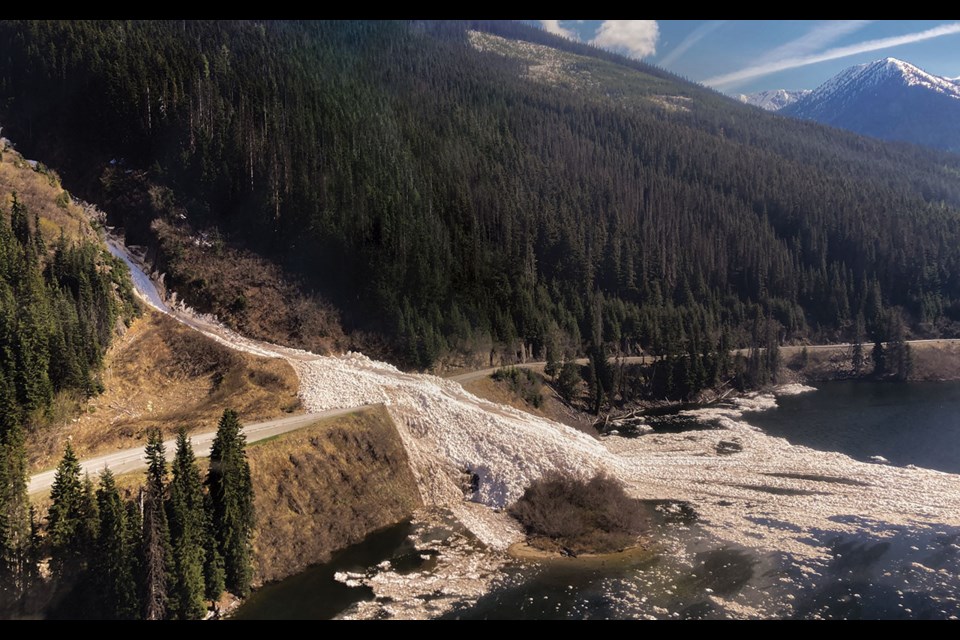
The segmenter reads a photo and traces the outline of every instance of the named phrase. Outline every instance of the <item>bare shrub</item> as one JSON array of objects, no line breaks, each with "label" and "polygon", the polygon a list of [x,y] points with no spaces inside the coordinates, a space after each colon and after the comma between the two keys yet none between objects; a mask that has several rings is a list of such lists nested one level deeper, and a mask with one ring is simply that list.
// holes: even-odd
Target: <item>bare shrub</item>
[{"label": "bare shrub", "polygon": [[520,499],[509,508],[509,513],[523,524],[533,546],[549,550],[564,550],[576,553],[592,552],[600,553],[620,550],[634,543],[638,534],[644,530],[646,521],[642,504],[626,495],[620,483],[605,474],[599,474],[588,480],[551,473],[531,484]]}]

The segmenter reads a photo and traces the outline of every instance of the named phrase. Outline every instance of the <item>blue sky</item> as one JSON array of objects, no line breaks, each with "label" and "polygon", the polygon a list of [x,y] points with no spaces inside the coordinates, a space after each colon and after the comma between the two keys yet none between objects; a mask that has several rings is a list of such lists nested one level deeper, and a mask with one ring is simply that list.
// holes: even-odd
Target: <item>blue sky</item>
[{"label": "blue sky", "polygon": [[693,20],[571,21],[539,21],[544,28],[656,64],[678,74],[729,94],[748,93],[768,89],[812,89],[847,67],[886,57],[895,57],[911,63],[932,74],[950,77],[960,77],[960,21],[872,21],[868,20],[798,21],[699,21]]}]

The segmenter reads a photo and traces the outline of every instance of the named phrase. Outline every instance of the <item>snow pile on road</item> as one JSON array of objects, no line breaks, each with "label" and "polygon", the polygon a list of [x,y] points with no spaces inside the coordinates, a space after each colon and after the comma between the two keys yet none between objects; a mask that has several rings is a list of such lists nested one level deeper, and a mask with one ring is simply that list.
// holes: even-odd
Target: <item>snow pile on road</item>
[{"label": "snow pile on road", "polygon": [[[722,539],[749,547],[784,550],[805,557],[822,557],[826,550],[810,542],[812,530],[856,531],[880,522],[925,526],[934,522],[960,524],[960,476],[922,469],[906,469],[859,462],[843,454],[817,451],[769,436],[744,420],[745,413],[776,408],[776,395],[756,393],[733,399],[728,405],[690,410],[682,413],[720,429],[667,434],[650,434],[635,438],[608,437],[601,442],[568,427],[475,397],[453,382],[432,376],[408,374],[355,353],[339,358],[317,358],[295,362],[301,377],[301,398],[310,410],[384,402],[399,428],[427,504],[448,507],[484,542],[501,549],[522,535],[508,517],[463,501],[461,470],[479,475],[480,484],[474,499],[492,507],[502,507],[516,500],[530,483],[552,469],[585,477],[603,470],[623,480],[638,498],[690,500],[701,515],[703,525]],[[809,392],[812,388],[794,384],[774,390],[778,396]],[[721,442],[734,440],[743,450],[723,456]]]},{"label": "snow pile on road", "polygon": [[[435,376],[406,374],[387,364],[374,361],[359,354],[348,354],[341,357],[322,357],[294,362],[301,379],[301,400],[310,411],[377,403],[384,403],[399,428],[419,481],[423,498],[428,505],[450,507],[482,529],[497,530],[488,537],[475,530],[489,544],[502,548],[520,536],[515,526],[509,531],[474,512],[466,513],[461,476],[463,472],[479,476],[479,489],[472,498],[491,507],[504,507],[519,498],[530,483],[552,470],[587,477],[603,470],[613,471],[608,465],[609,453],[598,441],[571,428],[478,398],[466,391],[458,384]],[[510,539],[501,539],[505,531]]]}]

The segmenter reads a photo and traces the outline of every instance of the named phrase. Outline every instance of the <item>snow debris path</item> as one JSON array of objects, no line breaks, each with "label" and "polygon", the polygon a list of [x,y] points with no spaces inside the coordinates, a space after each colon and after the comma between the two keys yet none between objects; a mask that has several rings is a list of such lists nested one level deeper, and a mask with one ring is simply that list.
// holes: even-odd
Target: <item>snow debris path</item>
[{"label": "snow debris path", "polygon": [[[384,403],[401,434],[426,506],[448,509],[485,544],[500,551],[523,537],[521,530],[501,509],[515,500],[532,481],[553,470],[587,477],[601,470],[620,478],[637,498],[689,500],[700,515],[702,525],[721,539],[757,549],[788,551],[806,557],[824,556],[826,550],[814,545],[812,531],[884,530],[891,523],[930,528],[938,524],[960,525],[960,476],[925,469],[893,467],[856,461],[843,454],[811,450],[764,434],[743,420],[744,412],[776,407],[775,395],[757,394],[735,400],[729,405],[687,411],[710,428],[685,433],[653,434],[631,439],[611,436],[600,441],[566,426],[478,398],[453,381],[430,375],[410,374],[357,353],[330,357],[247,339],[175,302],[165,304],[148,278],[133,278],[150,303],[226,346],[263,356],[285,358],[300,375],[300,398],[309,412]],[[464,473],[479,476],[479,490],[465,501]],[[743,450],[726,456],[717,452],[720,441],[733,439]],[[110,249],[125,259],[135,274],[140,267],[116,241]],[[779,389],[781,395],[811,391],[808,386],[792,385]]]}]

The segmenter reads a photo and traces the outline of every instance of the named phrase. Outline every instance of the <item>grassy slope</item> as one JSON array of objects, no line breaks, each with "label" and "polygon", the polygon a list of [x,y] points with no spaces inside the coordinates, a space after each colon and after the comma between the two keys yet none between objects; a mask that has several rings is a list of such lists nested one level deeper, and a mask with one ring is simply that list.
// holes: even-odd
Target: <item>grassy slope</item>
[{"label": "grassy slope", "polygon": [[209,246],[200,246],[184,228],[176,228],[164,221],[156,221],[153,226],[164,252],[167,284],[199,311],[214,314],[234,329],[250,337],[307,349],[316,353],[344,351],[351,346],[340,325],[337,312],[320,298],[304,291],[299,283],[276,265],[250,251],[228,246],[214,239]]},{"label": "grassy slope", "polygon": [[[25,204],[31,216],[36,212],[40,218],[40,228],[43,239],[48,244],[59,237],[62,229],[67,239],[91,238],[96,234],[80,207],[71,201],[65,194],[55,173],[42,167],[38,170],[33,169],[22,156],[11,148],[0,149],[0,210],[9,215],[12,193],[16,193],[19,200]],[[59,196],[61,204],[56,204]]]},{"label": "grassy slope", "polygon": [[213,430],[225,407],[237,410],[245,422],[257,422],[301,410],[297,396],[298,380],[295,371],[285,361],[259,357],[231,350],[159,313],[151,311],[136,321],[124,335],[115,340],[106,356],[103,377],[105,392],[81,405],[82,416],[69,418],[76,405],[60,406],[64,417],[27,444],[33,469],[51,468],[61,456],[63,440],[70,435],[79,457],[145,444],[147,429],[158,427],[170,438],[182,424],[190,430]]},{"label": "grassy slope", "polygon": [[572,427],[591,435],[596,435],[596,430],[592,427],[596,417],[581,411],[575,411],[562,402],[550,386],[542,382],[542,374],[537,373],[537,378],[540,382],[539,388],[543,401],[539,408],[527,402],[504,381],[496,381],[490,376],[486,376],[463,383],[464,388],[471,393],[487,400],[501,404],[505,404],[540,417],[544,417]]},{"label": "grassy slope", "polygon": [[[64,440],[70,436],[80,457],[144,443],[146,430],[157,425],[170,435],[182,424],[191,429],[213,429],[224,408],[233,407],[248,421],[274,418],[299,409],[297,373],[285,362],[236,353],[151,310],[117,338],[106,355],[102,377],[106,393],[88,400],[66,392],[56,399],[49,426],[32,434],[27,446],[32,470],[54,467],[61,454]],[[68,239],[95,238],[97,234],[83,210],[68,197],[55,174],[39,165],[36,170],[11,147],[0,150],[0,211],[9,212],[13,192],[39,219],[42,236],[48,247],[63,232]]]},{"label": "grassy slope", "polygon": [[[913,366],[909,381],[960,381],[960,344],[949,341],[933,341],[911,344],[911,351]],[[817,381],[849,378],[852,367],[852,347],[836,347],[808,350],[807,365],[801,369],[800,364],[802,347],[781,347],[784,363],[798,373],[807,381]],[[870,374],[873,366],[871,355],[873,344],[867,341],[863,346],[865,365],[864,374]]]}]

